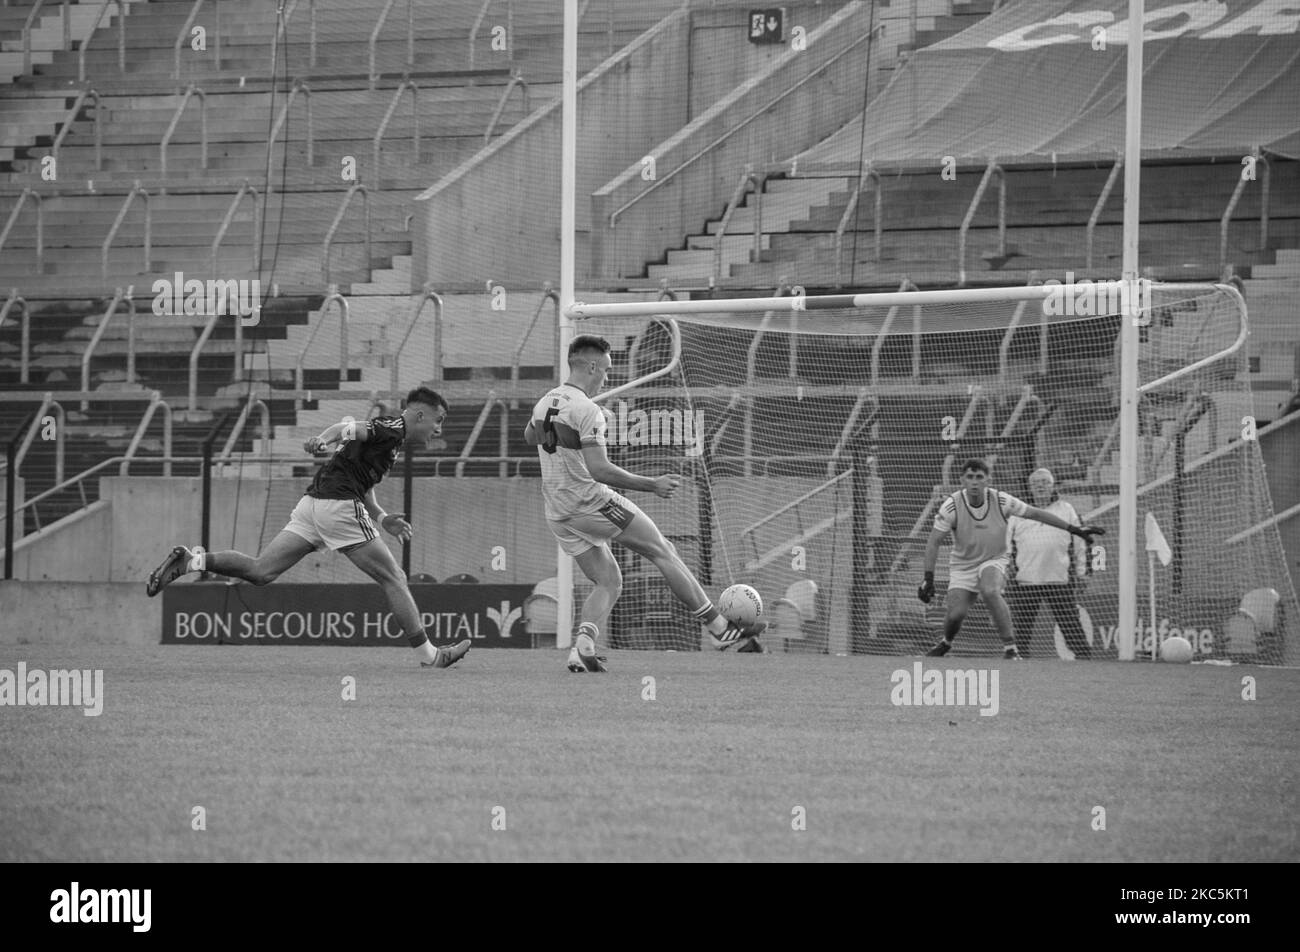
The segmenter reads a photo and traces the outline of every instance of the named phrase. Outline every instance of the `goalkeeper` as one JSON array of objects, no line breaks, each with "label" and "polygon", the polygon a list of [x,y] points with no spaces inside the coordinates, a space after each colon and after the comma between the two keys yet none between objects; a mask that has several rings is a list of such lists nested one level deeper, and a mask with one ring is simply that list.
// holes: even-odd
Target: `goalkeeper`
[{"label": "goalkeeper", "polygon": [[926,545],[923,582],[918,591],[919,600],[928,604],[934,595],[934,572],[941,540],[951,532],[953,536],[943,638],[927,652],[927,656],[942,656],[948,653],[955,637],[976,597],[983,597],[1004,648],[1004,658],[1017,660],[1021,657],[1015,644],[1010,611],[1002,593],[1008,572],[1007,525],[1009,517],[1016,516],[1041,522],[1080,537],[1090,546],[1094,535],[1104,534],[1104,529],[1088,526],[1073,526],[1053,513],[1027,505],[1022,500],[987,486],[989,467],[982,459],[972,458],[962,468],[963,489],[949,496],[940,507]]}]

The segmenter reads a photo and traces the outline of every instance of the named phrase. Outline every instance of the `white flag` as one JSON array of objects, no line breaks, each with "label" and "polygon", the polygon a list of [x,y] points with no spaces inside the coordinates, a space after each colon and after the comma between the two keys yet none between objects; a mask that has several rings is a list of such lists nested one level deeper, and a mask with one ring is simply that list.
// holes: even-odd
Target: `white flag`
[{"label": "white flag", "polygon": [[1156,521],[1153,513],[1147,512],[1145,520],[1145,550],[1156,553],[1162,565],[1168,566],[1172,559],[1172,551]]}]

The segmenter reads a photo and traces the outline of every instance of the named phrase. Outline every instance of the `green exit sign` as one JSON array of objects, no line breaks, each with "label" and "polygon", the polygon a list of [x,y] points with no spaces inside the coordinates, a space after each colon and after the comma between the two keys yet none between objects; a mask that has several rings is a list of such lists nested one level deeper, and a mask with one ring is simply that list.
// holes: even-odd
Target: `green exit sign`
[{"label": "green exit sign", "polygon": [[784,28],[785,12],[784,8],[769,8],[771,9],[750,10],[748,14],[748,37],[751,42],[758,44],[781,44],[784,39]]}]

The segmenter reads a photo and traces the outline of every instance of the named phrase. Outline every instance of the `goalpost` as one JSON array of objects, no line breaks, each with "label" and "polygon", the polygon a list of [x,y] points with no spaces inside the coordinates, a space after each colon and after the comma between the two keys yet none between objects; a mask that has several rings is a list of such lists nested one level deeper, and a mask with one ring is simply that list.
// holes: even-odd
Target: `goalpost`
[{"label": "goalpost", "polygon": [[[713,595],[734,581],[754,585],[776,611],[775,646],[794,651],[901,654],[927,647],[942,624],[942,598],[923,606],[916,597],[925,540],[941,499],[957,489],[962,460],[977,455],[992,463],[992,485],[1028,500],[1028,473],[1046,465],[1083,520],[1108,529],[1087,556],[1088,576],[1077,592],[1081,623],[1097,657],[1124,657],[1119,595],[1126,584],[1144,598],[1150,584],[1144,559],[1122,568],[1116,549],[1122,488],[1121,351],[1124,314],[1136,311],[1140,349],[1134,473],[1137,511],[1153,513],[1175,551],[1171,567],[1156,571],[1156,631],[1139,623],[1133,650],[1142,658],[1164,637],[1186,636],[1200,657],[1280,662],[1292,660],[1283,630],[1248,643],[1228,641],[1229,622],[1247,592],[1269,587],[1281,594],[1287,626],[1299,618],[1276,528],[1229,540],[1273,515],[1258,443],[1241,432],[1251,406],[1243,346],[1247,331],[1244,301],[1232,285],[1086,282],[1013,288],[571,306],[578,332],[608,336],[631,355],[625,378],[655,378],[610,392],[606,400],[611,460],[639,473],[682,472],[687,484],[671,502],[639,499]],[[652,572],[631,576],[609,627],[613,647],[695,649],[699,633]],[[1000,646],[982,606],[967,621],[954,653],[994,654]],[[1070,655],[1044,613],[1031,653]],[[936,572],[940,591],[946,583],[946,551]]]},{"label": "goalpost", "polygon": [[[577,0],[565,0],[561,238],[561,354],[575,330],[611,336],[628,360],[623,379],[656,378],[605,398],[611,421],[611,459],[639,472],[680,471],[690,478],[671,505],[640,499],[714,596],[731,581],[755,583],[767,601],[786,650],[910,652],[934,639],[942,599],[927,609],[916,600],[921,548],[942,495],[955,490],[961,459],[981,455],[993,462],[992,484],[1023,497],[1027,473],[1046,464],[1082,517],[1109,530],[1088,559],[1092,572],[1077,601],[1095,652],[1124,659],[1151,655],[1159,638],[1184,633],[1200,656],[1294,663],[1298,613],[1255,440],[1242,438],[1241,419],[1251,411],[1242,363],[1247,314],[1233,286],[1152,284],[1139,280],[1138,244],[1143,42],[1128,42],[1121,281],[1075,288],[1047,287],[595,305],[574,302]],[[645,575],[629,577],[610,627],[614,646],[695,649],[700,643],[664,586]],[[1138,520],[1152,512],[1173,549],[1174,562],[1156,576],[1156,632],[1143,630],[1141,593],[1151,590],[1136,539]],[[1280,622],[1232,640],[1234,613],[1260,591],[1276,592]],[[568,645],[576,597],[571,560],[559,552],[559,645]],[[956,649],[993,650],[996,644],[980,608],[964,628]],[[1129,0],[1128,23],[1143,24],[1144,0]]]}]

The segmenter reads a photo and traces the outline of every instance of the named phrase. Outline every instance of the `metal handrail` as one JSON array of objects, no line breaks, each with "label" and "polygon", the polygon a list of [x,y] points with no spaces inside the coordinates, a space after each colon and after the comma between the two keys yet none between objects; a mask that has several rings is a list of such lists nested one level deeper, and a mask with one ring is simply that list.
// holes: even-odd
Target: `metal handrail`
[{"label": "metal handrail", "polygon": [[809,499],[850,476],[852,471],[845,472],[832,476],[824,483],[805,492],[776,510],[741,530],[740,535],[743,538]]},{"label": "metal handrail", "polygon": [[[1184,467],[1183,476],[1188,475],[1224,457],[1247,448],[1252,443],[1279,429],[1300,421],[1300,414],[1293,413],[1258,429],[1255,441],[1234,438],[1225,444],[1198,457]],[[1142,496],[1159,489],[1179,478],[1177,472],[1170,472],[1154,477],[1150,482],[1138,486],[1137,493]],[[1088,512],[1081,515],[1089,521],[1093,522],[1108,512],[1119,508],[1120,502],[1118,496]],[[1238,535],[1225,540],[1226,545],[1240,540]]]},{"label": "metal handrail", "polygon": [[664,376],[676,370],[681,365],[682,345],[680,328],[676,320],[669,318],[661,321],[668,327],[672,348],[668,361],[662,368],[597,394],[592,398],[593,402],[600,403],[628,391],[640,388],[650,381]]},{"label": "metal handrail", "polygon": [[713,439],[710,444],[711,454],[716,458],[720,447],[730,424],[733,413],[743,398],[740,392],[736,390],[732,394],[727,404],[722,411],[718,418]]},{"label": "metal handrail", "polygon": [[96,165],[96,170],[102,170],[102,137],[100,113],[101,109],[101,102],[99,94],[91,87],[86,87],[78,96],[69,112],[71,119],[63,125],[52,144],[50,154],[54,159],[57,167],[59,150],[66,136],[71,129],[76,118],[88,97],[93,97],[95,110],[94,129]]},{"label": "metal handrail", "polygon": [[[37,0],[25,21],[22,28],[23,59],[22,64],[22,76],[30,73],[32,68],[31,57],[31,41],[32,25],[35,18],[45,0]],[[66,1],[61,8],[65,40],[64,50],[69,48],[67,39],[69,27],[69,14],[68,5]]]},{"label": "metal handrail", "polygon": [[[758,208],[761,209],[761,198],[762,178],[754,172],[752,164],[748,164],[745,168],[729,200],[716,233],[711,282],[711,286],[715,286],[721,279],[723,248],[724,240],[731,218],[740,202],[747,195],[751,184],[757,196]],[[755,217],[755,261],[761,249],[761,210]]]},{"label": "metal handrail", "polygon": [[[873,344],[871,356],[871,369],[870,386],[875,387],[878,383],[880,363],[880,354],[890,328],[901,306],[896,304],[891,306]],[[919,333],[921,305],[913,305],[914,331],[914,344]],[[915,291],[919,290],[915,284],[905,277],[900,283],[898,290],[900,293],[909,290]],[[918,376],[917,356],[914,352],[914,366],[913,377]]]},{"label": "metal handrail", "polygon": [[1021,396],[1005,424],[996,444],[991,451],[987,452],[984,458],[990,469],[994,468],[1001,450],[1010,437],[1026,408],[1031,402],[1037,405],[1038,413],[1034,423],[1042,421],[1046,408],[1041,398],[1034,394],[1032,385],[1026,384],[1021,388]]},{"label": "metal handrail", "polygon": [[[557,329],[560,321],[560,302],[558,294],[549,281],[543,284],[542,295],[532,318],[512,357],[511,374],[510,378],[512,385],[518,385],[521,361],[523,352],[544,307],[548,299],[552,302]],[[518,409],[518,403],[516,399],[511,405],[511,409]]]},{"label": "metal handrail", "polygon": [[44,394],[42,402],[35,413],[34,422],[27,432],[15,455],[14,471],[17,475],[38,431],[47,412],[52,409],[56,411],[55,441],[56,445],[56,483],[63,479],[65,451],[64,430],[66,416],[62,405],[54,399],[52,391]]},{"label": "metal handrail", "polygon": [[999,362],[998,377],[1000,385],[1005,385],[1007,381],[1010,345],[1016,331],[1019,326],[1025,310],[1029,303],[1027,300],[1022,300],[1017,303],[999,346]]},{"label": "metal handrail", "polygon": [[[295,368],[295,386],[300,392],[303,388],[304,366],[307,354],[316,335],[324,324],[331,302],[339,305],[341,339],[340,344],[340,380],[345,379],[349,362],[349,345],[348,334],[350,306],[347,300],[339,291],[337,285],[328,285],[327,294],[321,306],[320,315],[303,347]],[[302,400],[298,399],[298,408],[301,409]]]},{"label": "metal handrail", "polygon": [[[108,467],[121,464],[128,457],[122,456],[115,456],[95,464],[86,470],[61,482],[37,495],[24,501],[22,505],[15,508],[15,515],[51,496],[83,482]],[[203,456],[169,456],[167,457],[149,457],[148,461],[155,462],[163,461],[166,465],[172,462],[203,462]],[[83,488],[82,493],[83,505],[88,505]],[[6,514],[0,510],[0,522],[6,518]],[[39,517],[37,521],[39,527]]]},{"label": "metal handrail", "polygon": [[967,235],[977,209],[992,178],[997,175],[999,186],[998,223],[999,235],[998,254],[1005,255],[1006,249],[1006,175],[995,159],[990,159],[974,196],[959,229],[958,265],[959,287],[966,287],[966,261]]},{"label": "metal handrail", "polygon": [[397,87],[373,140],[373,188],[380,188],[381,172],[380,158],[382,140],[386,129],[401,99],[402,94],[409,88],[411,92],[411,110],[413,133],[413,155],[412,164],[418,163],[420,158],[420,130],[418,108],[418,99],[419,87],[406,76]]},{"label": "metal handrail", "polygon": [[108,280],[108,254],[117,232],[136,197],[143,197],[145,208],[145,224],[143,272],[147,273],[152,270],[151,261],[151,247],[152,213],[149,194],[137,178],[129,192],[101,248],[101,271],[103,280]]},{"label": "metal handrail", "polygon": [[172,410],[159,391],[152,391],[151,401],[146,409],[127,449],[119,470],[119,476],[128,476],[130,464],[148,427],[154,413],[159,407],[164,411],[164,445],[163,449],[164,463],[163,476],[171,476],[172,422]]},{"label": "metal handrail", "polygon": [[[470,71],[475,68],[475,46],[479,30],[494,0],[484,0],[482,5],[469,34],[469,48],[468,63]],[[513,0],[507,0],[507,51],[513,51]]]},{"label": "metal handrail", "polygon": [[[1228,231],[1232,215],[1248,182],[1243,169],[1220,221],[1220,269],[1227,264]],[[1262,183],[1259,248],[1264,249],[1267,245],[1268,223],[1268,207],[1270,184],[1270,163],[1257,146],[1252,152],[1252,157],[1264,167]]]},{"label": "metal handrail", "polygon": [[[180,64],[182,46],[189,35],[193,24],[205,0],[196,0],[190,13],[178,34],[174,46],[174,61],[173,78],[179,80],[181,71]],[[217,24],[214,41],[215,59],[219,69],[221,58],[220,4],[214,0],[214,14],[217,18]]]},{"label": "metal handrail", "polygon": [[[471,458],[472,451],[494,406],[499,407],[501,431],[499,448],[501,457],[505,457],[508,446],[508,424],[509,408],[505,401],[496,396],[496,390],[491,390],[488,395],[472,430],[460,455],[455,475],[460,478],[463,474],[465,462]],[[500,476],[507,476],[507,463],[503,460],[500,465]]]},{"label": "metal handrail", "polygon": [[[285,102],[268,138],[266,177],[268,198],[273,190],[271,176],[273,145],[278,134],[287,119],[289,110],[300,91],[304,96],[307,119],[307,166],[314,166],[314,142],[311,100],[311,88],[303,81],[299,79],[294,81]],[[289,144],[286,140],[285,147],[288,150]]]},{"label": "metal handrail", "polygon": [[218,309],[214,309],[197,339],[189,357],[188,376],[188,410],[192,412],[197,410],[197,401],[198,363],[202,351],[215,328],[216,323],[220,316]]},{"label": "metal handrail", "polygon": [[610,214],[609,227],[615,227],[617,220],[624,212],[667,183],[753,121],[769,113],[775,105],[794,93],[862,43],[872,38],[869,32],[854,42],[822,64],[734,126],[723,133],[665,175],[659,177],[647,188]]},{"label": "metal handrail", "polygon": [[[299,0],[291,0],[288,7],[283,16],[279,21],[272,42],[272,63],[275,63],[279,41],[298,5]],[[315,0],[309,0],[310,18],[310,45],[309,64],[313,69],[316,64],[317,21],[316,16]]]},{"label": "metal handrail", "polygon": [[[756,373],[756,360],[759,347],[768,326],[777,311],[769,310],[764,313],[747,350],[746,365],[746,386],[752,395]],[[746,402],[742,430],[742,451],[747,458],[752,454],[754,397],[750,395]],[[782,297],[790,288],[787,277],[782,276],[772,297]],[[750,464],[746,462],[744,472],[745,477],[752,475]]]},{"label": "metal handrail", "polygon": [[519,74],[515,73],[511,77],[500,98],[484,134],[484,145],[489,144],[491,137],[502,114],[511,93],[517,86],[522,87],[523,107],[526,116],[529,112],[529,93],[528,84]]},{"label": "metal handrail", "polygon": [[[371,90],[375,90],[378,77],[376,70],[376,48],[379,35],[384,25],[395,0],[387,0],[370,35],[368,44],[369,58],[369,86]],[[413,9],[411,0],[407,0],[408,11],[407,38],[407,44],[408,50],[406,67],[408,71],[414,69],[414,30]]]},{"label": "metal handrail", "polygon": [[[18,306],[21,310],[20,381],[23,385],[29,383],[30,331],[30,310],[25,299],[19,295],[17,287],[11,289],[10,295],[0,308],[0,327],[3,327],[4,322],[13,307]],[[0,248],[3,248],[3,240],[0,236]]]},{"label": "metal handrail", "polygon": [[1223,541],[1225,545],[1237,544],[1273,526],[1281,523],[1300,514],[1300,502],[1264,520],[1252,527],[1242,531]]},{"label": "metal handrail", "polygon": [[252,271],[260,271],[261,263],[261,197],[259,191],[245,179],[232,200],[213,240],[211,252],[211,267],[214,274],[218,271],[218,250],[226,232],[232,222],[241,201],[246,195],[251,196],[254,210]]},{"label": "metal handrail", "polygon": [[859,177],[852,194],[837,226],[835,234],[834,254],[836,281],[836,287],[843,287],[842,270],[843,239],[849,220],[856,212],[864,183],[870,181],[874,182],[875,207],[874,212],[874,225],[875,245],[874,260],[879,263],[882,252],[882,200],[881,177],[878,171],[868,166]]},{"label": "metal handrail", "polygon": [[369,198],[369,189],[358,181],[349,188],[328,230],[323,243],[322,258],[322,278],[327,287],[331,286],[330,281],[330,250],[334,236],[354,196],[359,193],[362,197],[364,213],[366,264],[368,269],[371,259],[371,236]]},{"label": "metal handrail", "polygon": [[744,569],[746,573],[757,573],[773,562],[787,555],[794,546],[805,546],[824,532],[852,517],[853,511],[851,507],[839,509],[833,514],[822,519],[805,529],[801,525],[797,534],[781,541],[759,557],[756,544],[754,547],[756,557],[745,563]]},{"label": "metal handrail", "polygon": [[399,366],[401,354],[418,321],[424,307],[429,301],[433,301],[435,306],[434,317],[434,350],[432,379],[436,382],[441,382],[443,358],[442,351],[442,326],[443,304],[441,296],[432,290],[431,284],[427,283],[422,288],[420,300],[415,307],[405,332],[400,341],[392,352],[391,388],[397,392],[399,381]]},{"label": "metal handrail", "polygon": [[[96,464],[87,470],[61,482],[37,495],[26,500],[14,509],[14,516],[18,516],[25,510],[43,500],[74,485],[78,485],[91,476],[110,465],[121,461],[122,457],[114,457]],[[7,513],[0,511],[0,521],[7,519]],[[83,490],[82,496],[84,504],[85,495]],[[39,518],[37,518],[37,525],[39,531]]]},{"label": "metal handrail", "polygon": [[[197,407],[198,364],[202,352],[215,329],[217,321],[224,316],[219,308],[214,308],[195,343],[189,357],[188,370],[188,411],[195,411]],[[235,328],[232,378],[237,381],[243,379],[242,353],[243,335],[243,318],[239,315],[235,315]],[[254,305],[254,314],[260,314],[260,301]],[[216,273],[215,256],[216,242],[214,242],[213,272]],[[234,205],[227,214],[227,222],[234,209]],[[222,231],[226,228],[223,222]],[[255,193],[256,189],[249,189]]]},{"label": "metal handrail", "polygon": [[[873,425],[880,409],[879,399],[871,393],[869,387],[863,387],[859,391],[855,404],[847,418],[827,465],[827,477],[834,475],[834,468],[848,443],[853,433],[865,427]],[[868,403],[871,407],[870,412],[862,424],[857,423],[863,407]]]},{"label": "metal handrail", "polygon": [[[990,397],[981,385],[973,385],[971,392],[971,399],[954,435],[953,443],[958,443],[965,437],[965,433],[973,419],[976,409],[981,402],[986,405],[986,435],[991,435],[993,406]],[[941,485],[946,486],[952,485],[952,477],[951,468],[957,456],[950,449],[944,460],[941,470]]]},{"label": "metal handrail", "polygon": [[[1014,311],[1009,326],[1002,339],[999,350],[999,384],[1005,386],[1007,381],[1010,343],[1026,308],[1029,303],[1029,299],[1020,299]],[[1040,325],[1040,372],[1047,373],[1047,356],[1048,328],[1045,311],[1040,306],[1039,313],[1043,316]],[[1026,286],[1037,286],[1042,284],[1037,270],[1031,272]]]},{"label": "metal handrail", "polygon": [[1086,228],[1086,267],[1090,272],[1093,266],[1094,232],[1103,209],[1117,181],[1123,165],[1123,159],[1122,155],[1117,158],[1108,175],[1107,179],[1090,215]]},{"label": "metal handrail", "polygon": [[260,411],[261,437],[266,444],[266,448],[269,453],[272,434],[269,408],[265,402],[252,391],[247,400],[229,435],[227,440],[214,462],[218,464],[225,464],[231,457],[253,408],[257,407]]},{"label": "metal handrail", "polygon": [[118,7],[119,29],[119,72],[125,72],[125,11],[121,0],[103,0],[96,18],[89,33],[81,44],[79,56],[79,82],[85,82],[85,60],[87,51],[95,33],[98,29],[109,3],[114,3]]},{"label": "metal handrail", "polygon": [[445,465],[455,465],[460,468],[466,463],[489,463],[496,462],[506,469],[512,465],[516,468],[514,474],[517,477],[521,475],[522,469],[525,465],[537,465],[538,461],[536,456],[518,457],[506,455],[502,456],[481,456],[462,461],[460,457],[438,457],[433,460],[434,473],[435,477],[443,475],[441,471]]},{"label": "metal handrail", "polygon": [[[82,355],[81,364],[81,388],[83,392],[89,391],[89,368],[91,358],[111,320],[119,307],[124,303],[128,306],[128,366],[127,383],[135,383],[134,331],[135,304],[129,287],[125,292],[119,286],[100,323]],[[81,399],[81,411],[86,412],[89,408],[89,400]]]},{"label": "metal handrail", "polygon": [[19,195],[16,203],[4,227],[0,232],[0,251],[2,251],[17,219],[28,198],[32,199],[35,204],[37,221],[36,234],[36,245],[37,269],[38,273],[44,273],[44,231],[43,200],[40,194],[29,187],[25,187]]},{"label": "metal handrail", "polygon": [[200,105],[200,118],[201,168],[205,170],[208,168],[208,140],[206,118],[206,93],[194,84],[189,84],[160,143],[160,174],[161,182],[158,194],[166,194],[167,162],[167,147],[181,119],[187,105],[193,95],[198,94]]}]

